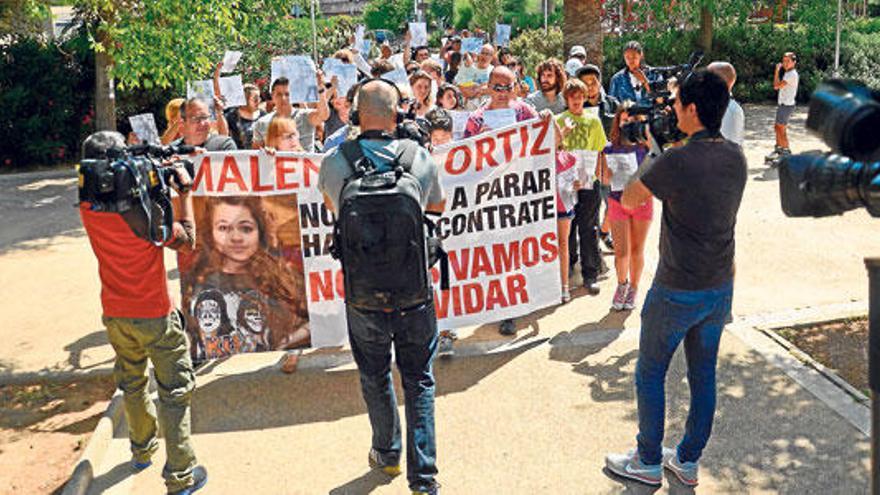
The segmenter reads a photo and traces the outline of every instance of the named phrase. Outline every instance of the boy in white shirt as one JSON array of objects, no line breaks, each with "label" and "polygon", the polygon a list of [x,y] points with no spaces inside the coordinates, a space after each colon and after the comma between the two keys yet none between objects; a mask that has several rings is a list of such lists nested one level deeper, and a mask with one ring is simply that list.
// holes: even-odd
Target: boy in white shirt
[{"label": "boy in white shirt", "polygon": [[796,69],[797,57],[793,52],[788,52],[783,55],[782,63],[777,64],[774,74],[773,88],[778,91],[778,105],[774,129],[776,137],[776,146],[774,152],[766,157],[767,161],[775,162],[778,158],[791,155],[787,133],[787,125],[795,108],[799,77]]}]

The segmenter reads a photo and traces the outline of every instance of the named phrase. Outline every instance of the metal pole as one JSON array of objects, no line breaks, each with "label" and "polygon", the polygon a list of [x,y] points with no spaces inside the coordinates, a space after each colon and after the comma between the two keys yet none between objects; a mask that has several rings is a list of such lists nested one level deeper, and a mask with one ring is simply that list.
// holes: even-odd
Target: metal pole
[{"label": "metal pole", "polygon": [[871,494],[880,495],[880,258],[866,258],[865,262],[869,277],[869,335],[868,339],[869,351],[869,384],[871,391],[871,404],[872,408],[871,423]]},{"label": "metal pole", "polygon": [[418,6],[419,0],[414,0],[414,17],[416,22],[418,22],[420,21],[419,16],[419,10]]},{"label": "metal pole", "polygon": [[548,4],[549,0],[543,0],[544,22],[544,24],[545,34],[548,30]]},{"label": "metal pole", "polygon": [[318,59],[317,40],[317,33],[315,13],[315,4],[317,0],[311,0],[311,20],[313,35],[313,55],[316,65],[321,66]]},{"label": "metal pole", "polygon": [[839,67],[840,53],[841,23],[842,25],[842,0],[838,0],[837,20],[836,33],[835,55],[833,75],[836,78],[840,77]]}]

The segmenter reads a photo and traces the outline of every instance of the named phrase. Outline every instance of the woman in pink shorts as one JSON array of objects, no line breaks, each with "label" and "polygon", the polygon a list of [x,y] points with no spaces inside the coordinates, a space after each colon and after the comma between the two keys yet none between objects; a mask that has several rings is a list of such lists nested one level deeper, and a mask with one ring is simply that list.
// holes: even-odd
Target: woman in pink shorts
[{"label": "woman in pink shorts", "polygon": [[[634,171],[618,168],[617,180],[610,180],[612,187],[608,202],[608,214],[614,243],[615,265],[618,281],[618,285],[613,298],[612,310],[634,310],[638,292],[639,282],[644,264],[644,252],[645,242],[653,214],[653,199],[648,200],[633,210],[624,208],[620,202],[624,186]],[[614,175],[607,162],[624,158],[640,165],[649,151],[645,145],[628,141],[621,131],[621,125],[626,123],[627,115],[625,111],[618,111],[611,126],[610,141],[604,152],[606,157],[604,170],[610,176]]]}]

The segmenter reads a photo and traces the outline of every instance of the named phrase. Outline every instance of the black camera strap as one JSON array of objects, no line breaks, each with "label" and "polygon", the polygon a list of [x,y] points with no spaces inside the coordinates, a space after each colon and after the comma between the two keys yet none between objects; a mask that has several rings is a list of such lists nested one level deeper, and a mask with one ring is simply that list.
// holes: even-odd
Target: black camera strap
[{"label": "black camera strap", "polygon": [[704,129],[697,132],[690,136],[689,142],[704,141],[713,141],[724,140],[723,136],[719,130],[713,132],[708,129]]}]

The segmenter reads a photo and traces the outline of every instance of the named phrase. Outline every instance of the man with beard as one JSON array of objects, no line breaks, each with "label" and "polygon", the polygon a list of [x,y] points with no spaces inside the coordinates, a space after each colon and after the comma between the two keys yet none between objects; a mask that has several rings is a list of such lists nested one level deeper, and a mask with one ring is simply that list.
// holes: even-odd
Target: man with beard
[{"label": "man with beard", "polygon": [[525,102],[532,106],[537,111],[548,109],[554,114],[558,114],[564,111],[566,107],[562,93],[562,89],[566,81],[566,76],[561,62],[554,57],[541,63],[537,68],[540,89],[531,94],[525,98]]}]

